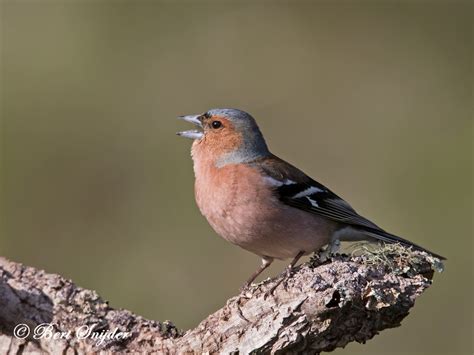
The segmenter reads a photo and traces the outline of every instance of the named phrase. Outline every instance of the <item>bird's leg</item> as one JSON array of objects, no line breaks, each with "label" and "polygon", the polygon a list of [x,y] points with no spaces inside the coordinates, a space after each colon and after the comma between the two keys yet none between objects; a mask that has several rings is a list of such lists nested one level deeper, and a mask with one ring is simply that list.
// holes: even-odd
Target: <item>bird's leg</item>
[{"label": "bird's leg", "polygon": [[269,257],[262,257],[262,262],[260,266],[249,278],[246,282],[241,288],[241,292],[242,291],[249,287],[254,280],[267,268],[270,266],[273,261],[273,258]]},{"label": "bird's leg", "polygon": [[305,253],[304,251],[300,251],[294,258],[288,266],[284,272],[284,276],[282,272],[281,278],[276,282],[276,284],[269,290],[269,294],[272,294],[274,290],[278,287],[285,278],[289,278],[290,277],[294,267],[298,261]]},{"label": "bird's leg", "polygon": [[289,277],[290,277],[294,267],[299,260],[305,253],[304,251],[300,251],[291,262],[286,269],[286,276]]}]

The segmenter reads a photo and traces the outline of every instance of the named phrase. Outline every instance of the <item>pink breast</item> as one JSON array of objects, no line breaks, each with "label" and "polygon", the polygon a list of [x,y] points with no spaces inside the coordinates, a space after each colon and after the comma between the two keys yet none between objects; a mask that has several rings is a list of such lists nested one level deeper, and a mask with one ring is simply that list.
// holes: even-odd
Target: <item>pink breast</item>
[{"label": "pink breast", "polygon": [[284,259],[293,257],[302,250],[309,253],[321,247],[328,242],[330,236],[335,226],[323,219],[292,207],[283,205],[275,196],[271,188],[255,169],[245,165],[228,165],[221,168],[216,168],[211,164],[195,166],[196,179],[195,186],[195,196],[199,208],[217,234],[232,243],[261,256],[270,256],[275,258]]}]

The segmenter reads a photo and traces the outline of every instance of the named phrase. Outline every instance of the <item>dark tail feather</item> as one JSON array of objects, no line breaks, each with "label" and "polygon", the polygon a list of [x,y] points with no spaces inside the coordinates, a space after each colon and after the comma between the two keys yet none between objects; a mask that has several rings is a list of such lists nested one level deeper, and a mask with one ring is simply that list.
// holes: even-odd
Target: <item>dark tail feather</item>
[{"label": "dark tail feather", "polygon": [[438,254],[432,252],[418,245],[407,240],[397,236],[384,231],[371,228],[364,228],[363,230],[370,236],[382,241],[389,243],[399,243],[407,247],[411,247],[416,250],[423,251],[437,258],[442,260],[446,260],[446,258]]}]

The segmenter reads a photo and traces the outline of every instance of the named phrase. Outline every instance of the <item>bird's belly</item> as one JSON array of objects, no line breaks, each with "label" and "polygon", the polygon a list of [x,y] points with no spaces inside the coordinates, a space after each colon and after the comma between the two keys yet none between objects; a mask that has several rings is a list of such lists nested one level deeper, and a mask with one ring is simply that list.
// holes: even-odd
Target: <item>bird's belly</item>
[{"label": "bird's belly", "polygon": [[[221,199],[217,196],[208,204],[204,203],[198,204],[202,212],[215,231],[222,237],[228,241],[260,256],[265,256],[280,259],[292,258],[302,251],[308,254],[319,249],[329,242],[331,234],[335,231],[336,225],[323,218],[284,204],[272,196],[266,196],[261,193],[251,199],[233,198],[231,202],[228,198]],[[229,196],[225,194],[220,196]]]},{"label": "bird's belly", "polygon": [[196,201],[201,212],[219,235],[230,242],[258,255],[282,259],[292,258],[302,251],[308,254],[319,249],[330,241],[330,237],[337,227],[336,223],[305,211],[286,205],[277,198],[272,187],[267,186],[258,171],[241,164],[226,166],[218,169],[211,164],[195,164],[196,179],[195,184],[195,193]]}]

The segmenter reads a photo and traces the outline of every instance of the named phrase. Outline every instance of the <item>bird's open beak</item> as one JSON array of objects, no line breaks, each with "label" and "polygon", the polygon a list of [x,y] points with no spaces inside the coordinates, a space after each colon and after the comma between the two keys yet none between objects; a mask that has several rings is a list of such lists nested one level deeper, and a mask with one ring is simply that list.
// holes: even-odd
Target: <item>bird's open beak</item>
[{"label": "bird's open beak", "polygon": [[[204,135],[203,131],[198,130],[187,130],[189,131],[185,131],[177,132],[177,135],[187,138],[194,139],[192,140],[201,139]],[[200,115],[187,115],[185,116],[179,116],[178,119],[184,120],[184,121],[192,123],[201,128],[202,128],[202,123],[200,119]]]}]

